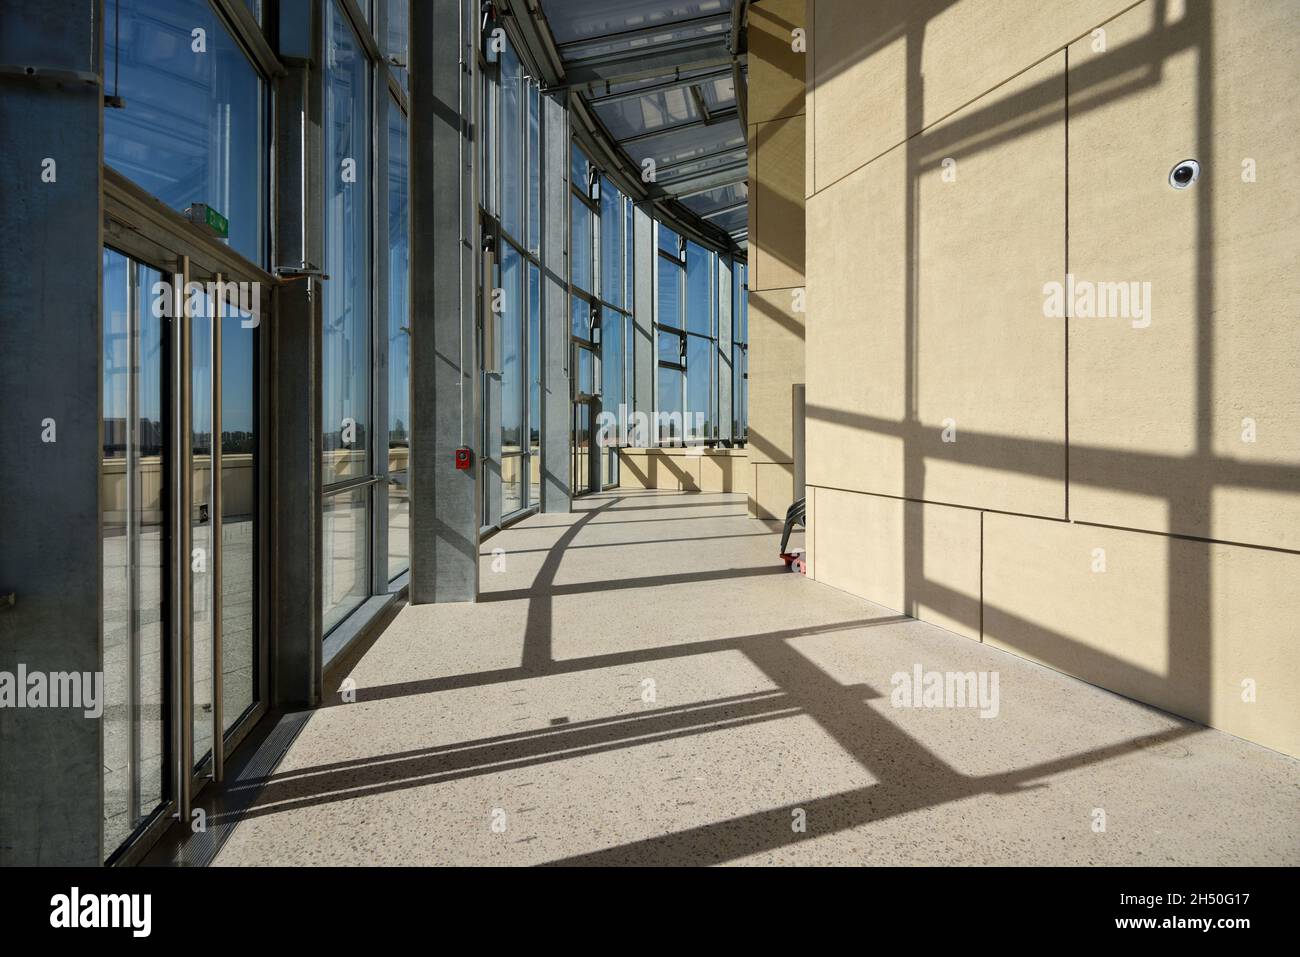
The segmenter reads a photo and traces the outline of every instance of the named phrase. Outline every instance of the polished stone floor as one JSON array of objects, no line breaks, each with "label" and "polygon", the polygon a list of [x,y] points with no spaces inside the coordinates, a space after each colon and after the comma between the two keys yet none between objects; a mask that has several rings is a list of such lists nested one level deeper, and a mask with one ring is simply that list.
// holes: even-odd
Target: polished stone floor
[{"label": "polished stone floor", "polygon": [[[778,529],[746,517],[743,495],[616,491],[581,500],[574,515],[537,515],[482,544],[482,598],[477,604],[407,606],[352,669],[346,693],[332,692],[260,788],[255,802],[217,858],[219,864],[1179,864],[1300,864],[1300,761],[1180,719],[785,571],[777,558]],[[894,707],[895,675],[922,672],[997,674],[997,717],[971,707]]]}]

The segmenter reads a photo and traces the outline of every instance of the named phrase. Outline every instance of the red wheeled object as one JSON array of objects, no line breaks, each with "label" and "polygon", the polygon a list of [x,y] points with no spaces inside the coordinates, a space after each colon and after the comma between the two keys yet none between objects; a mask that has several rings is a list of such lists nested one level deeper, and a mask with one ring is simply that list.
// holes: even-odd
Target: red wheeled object
[{"label": "red wheeled object", "polygon": [[784,525],[779,555],[790,571],[800,574],[806,574],[806,561],[804,555],[800,552],[793,552],[787,551],[790,536],[795,524],[804,526],[806,518],[805,499],[801,498],[793,503],[788,510]]}]

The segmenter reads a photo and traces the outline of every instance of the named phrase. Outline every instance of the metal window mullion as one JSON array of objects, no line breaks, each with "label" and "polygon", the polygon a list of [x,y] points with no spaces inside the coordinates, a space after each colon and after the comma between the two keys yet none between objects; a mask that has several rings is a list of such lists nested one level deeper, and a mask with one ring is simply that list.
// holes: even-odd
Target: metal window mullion
[{"label": "metal window mullion", "polygon": [[210,507],[209,530],[210,537],[209,574],[212,597],[211,681],[212,693],[212,774],[214,782],[222,782],[224,773],[224,707],[222,599],[222,513],[223,509],[222,482],[222,330],[225,308],[222,273],[215,275],[218,297],[216,301],[209,297],[211,313],[210,356]]},{"label": "metal window mullion", "polygon": [[188,257],[181,256],[173,280],[172,394],[170,403],[173,418],[172,443],[175,451],[176,469],[169,491],[172,498],[172,583],[173,659],[172,664],[175,797],[178,818],[188,826],[193,782],[192,666],[192,605],[191,526],[192,456],[190,375],[191,347],[186,292],[191,266]]},{"label": "metal window mullion", "polygon": [[125,556],[128,577],[127,644],[128,669],[127,690],[128,711],[127,764],[129,825],[133,828],[140,818],[140,756],[142,752],[140,657],[139,637],[141,628],[139,567],[140,555],[140,536],[137,512],[140,508],[139,435],[140,323],[139,264],[127,258],[128,295],[127,320],[127,384],[128,406],[125,434],[126,501]]}]

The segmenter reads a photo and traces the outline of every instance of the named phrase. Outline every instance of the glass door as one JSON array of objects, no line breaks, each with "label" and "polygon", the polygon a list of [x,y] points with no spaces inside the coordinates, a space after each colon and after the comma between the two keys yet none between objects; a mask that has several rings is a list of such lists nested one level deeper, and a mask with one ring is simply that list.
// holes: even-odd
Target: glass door
[{"label": "glass door", "polygon": [[599,410],[599,397],[596,393],[596,383],[599,373],[598,347],[588,342],[574,339],[572,345],[573,391],[573,417],[571,433],[572,461],[571,483],[573,495],[586,494],[598,488],[600,463],[596,448],[596,429]]},{"label": "glass door", "polygon": [[226,742],[258,705],[262,652],[257,623],[257,389],[256,332],[261,303],[254,308],[248,289],[192,267],[188,259],[161,254],[151,263],[107,247],[104,252],[104,403],[102,475],[105,679],[109,698],[104,718],[105,856],[174,816],[188,820],[191,795],[208,779],[222,777]]}]

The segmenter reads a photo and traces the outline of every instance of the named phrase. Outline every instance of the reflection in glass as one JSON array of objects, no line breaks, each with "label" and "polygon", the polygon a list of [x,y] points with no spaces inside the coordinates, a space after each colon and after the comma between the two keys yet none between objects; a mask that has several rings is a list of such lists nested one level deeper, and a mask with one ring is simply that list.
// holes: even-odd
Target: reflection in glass
[{"label": "reflection in glass", "polygon": [[528,295],[529,329],[527,343],[529,362],[529,415],[528,504],[533,505],[540,503],[540,476],[541,456],[540,452],[541,410],[541,303],[540,270],[531,262],[528,266]]},{"label": "reflection in glass", "polygon": [[624,318],[622,314],[605,307],[602,311],[601,329],[602,341],[602,409],[616,415],[619,411],[619,406],[627,402],[624,390]]},{"label": "reflection in glass", "polygon": [[409,0],[388,0],[385,54],[389,61],[390,66],[403,90],[409,92],[409,55],[408,50],[409,28]]},{"label": "reflection in glass", "polygon": [[528,83],[528,166],[525,177],[528,191],[528,214],[527,245],[530,250],[536,252],[540,251],[540,226],[541,220],[540,207],[541,185],[540,108],[540,87],[535,83]]},{"label": "reflection in glass", "polygon": [[369,594],[369,486],[347,490],[324,498],[322,521],[322,584],[323,630],[326,634],[364,602]]},{"label": "reflection in glass", "polygon": [[104,162],[180,213],[193,203],[203,203],[225,216],[229,223],[229,246],[256,263],[264,263],[265,160],[263,124],[263,82],[249,60],[206,0],[114,0],[113,15],[104,18],[105,92],[120,95],[125,107],[104,110]]},{"label": "reflection in glass", "polygon": [[389,104],[388,218],[389,227],[388,404],[389,408],[388,491],[388,580],[392,580],[409,568],[409,476],[408,472],[410,405],[410,338],[409,257],[407,125],[405,118],[395,104]]},{"label": "reflection in glass", "polygon": [[590,406],[586,403],[575,403],[573,407],[572,458],[571,488],[575,495],[590,491],[589,455],[591,423]]},{"label": "reflection in glass", "polygon": [[658,395],[656,409],[658,413],[659,431],[658,440],[662,443],[679,443],[682,438],[681,422],[683,374],[680,370],[662,367],[658,368]]},{"label": "reflection in glass", "polygon": [[500,135],[501,163],[501,224],[509,236],[518,240],[523,240],[522,221],[524,206],[522,168],[523,156],[523,133],[522,70],[518,58],[507,41],[500,57],[500,76],[501,120]]},{"label": "reflection in glass", "polygon": [[714,340],[692,335],[687,337],[687,408],[688,418],[686,423],[692,440],[700,440],[712,436],[713,412],[713,395],[712,388],[713,366],[712,359],[715,353]]},{"label": "reflection in glass", "polygon": [[507,241],[503,245],[501,262],[502,308],[499,318],[500,389],[500,436],[502,455],[522,450],[524,405],[523,330],[522,301],[523,260],[518,251]]},{"label": "reflection in glass", "polygon": [[523,477],[522,473],[526,457],[519,454],[503,454],[501,469],[501,493],[502,497],[501,514],[503,519],[520,510],[524,505],[522,497],[523,491]]},{"label": "reflection in glass", "polygon": [[681,303],[682,298],[680,285],[681,267],[676,262],[660,256],[657,258],[658,278],[658,322],[663,325],[678,328],[683,326]]},{"label": "reflection in glass", "polygon": [[212,744],[213,580],[211,563],[213,550],[211,512],[212,472],[212,349],[211,318],[216,308],[206,295],[194,296],[197,314],[191,318],[191,421],[192,470],[190,514],[191,527],[192,645],[191,667],[192,679],[193,760],[196,768],[209,753]]},{"label": "reflection in glass", "polygon": [[601,267],[600,281],[602,298],[620,308],[624,306],[623,245],[624,230],[621,218],[624,204],[622,194],[607,180],[602,179],[600,217]]},{"label": "reflection in glass", "polygon": [[331,279],[324,283],[324,331],[322,349],[323,482],[327,485],[368,473],[369,465],[371,337],[370,234],[371,212],[369,69],[365,54],[337,0],[329,4],[327,43],[330,55],[326,81],[325,218],[325,270]]},{"label": "reflection in glass", "polygon": [[686,263],[686,305],[687,327],[689,331],[701,335],[712,335],[713,301],[713,287],[712,283],[713,263],[713,253],[693,243],[688,243]]},{"label": "reflection in glass", "polygon": [[593,261],[593,217],[590,209],[581,198],[571,195],[571,280],[574,285],[587,292],[592,292],[594,288]]},{"label": "reflection in glass", "polygon": [[256,399],[256,328],[244,326],[245,315],[234,312],[222,318],[221,475],[222,513],[221,547],[223,710],[224,730],[229,731],[257,700],[257,638],[255,597],[257,544],[255,519],[258,466]]},{"label": "reflection in glass", "polygon": [[160,274],[106,248],[103,253],[103,459],[100,472],[102,513],[104,704],[103,718],[104,849],[109,853],[118,848],[164,799],[166,719],[164,685],[169,612],[165,597],[167,497],[164,490],[166,424],[164,414],[164,319],[153,314],[151,291]]}]

